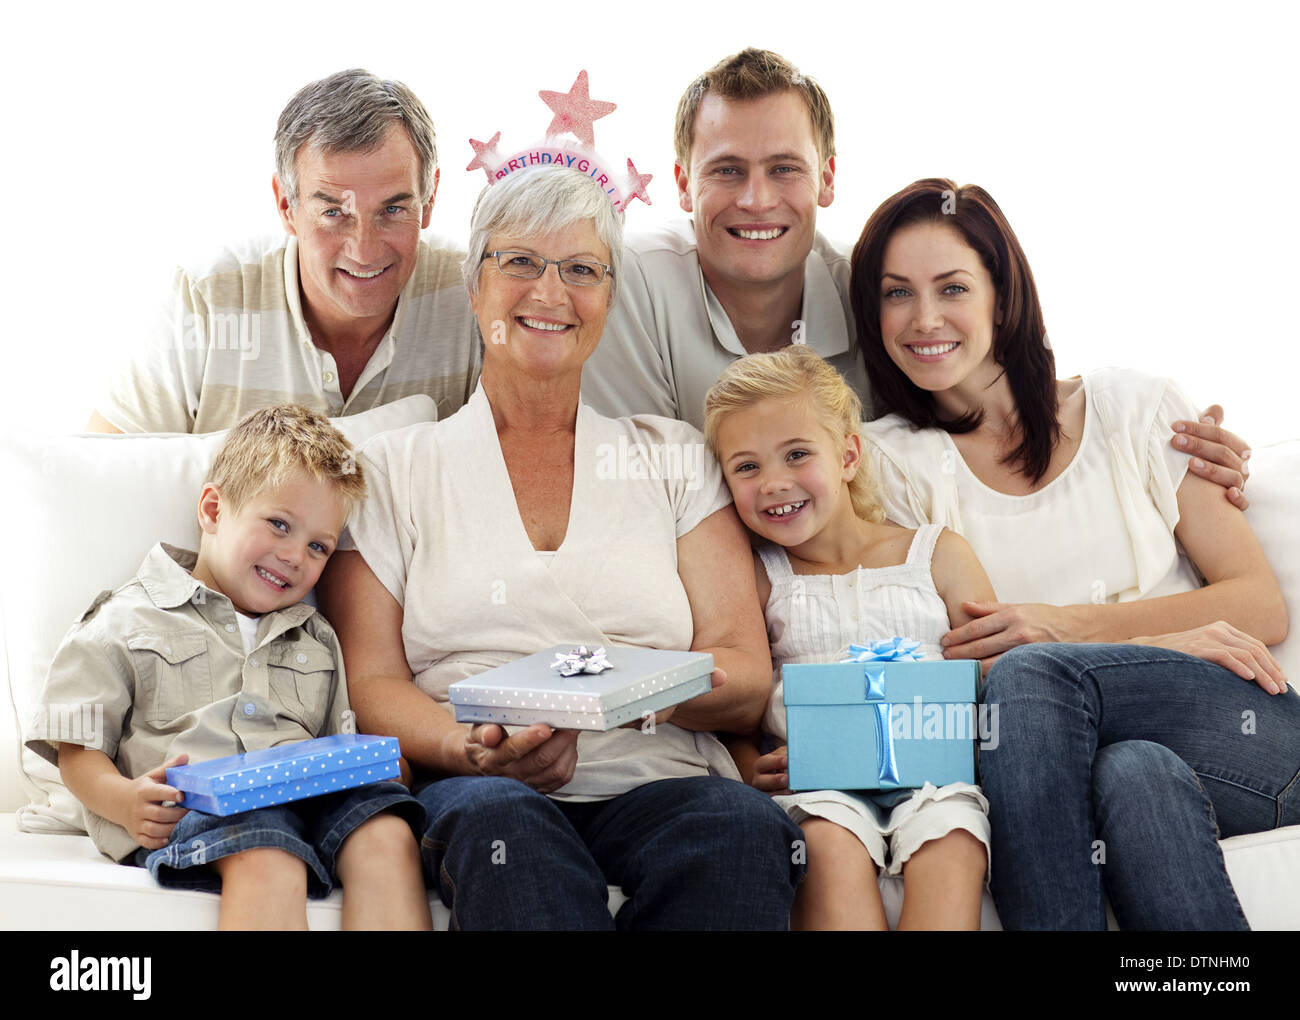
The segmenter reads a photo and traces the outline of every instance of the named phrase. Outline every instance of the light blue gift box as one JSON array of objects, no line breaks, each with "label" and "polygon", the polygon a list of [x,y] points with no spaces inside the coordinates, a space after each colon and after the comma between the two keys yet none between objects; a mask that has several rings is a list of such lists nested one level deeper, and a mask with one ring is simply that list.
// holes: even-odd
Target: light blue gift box
[{"label": "light blue gift box", "polygon": [[977,660],[787,664],[782,667],[784,702],[786,706],[789,786],[791,790],[894,790],[958,782],[975,783],[975,742],[980,737],[975,704],[981,668]]},{"label": "light blue gift box", "polygon": [[292,802],[400,776],[400,750],[397,738],[350,734],[338,734],[166,769],[166,783],[186,793],[180,806],[210,814],[226,816],[262,807]]}]

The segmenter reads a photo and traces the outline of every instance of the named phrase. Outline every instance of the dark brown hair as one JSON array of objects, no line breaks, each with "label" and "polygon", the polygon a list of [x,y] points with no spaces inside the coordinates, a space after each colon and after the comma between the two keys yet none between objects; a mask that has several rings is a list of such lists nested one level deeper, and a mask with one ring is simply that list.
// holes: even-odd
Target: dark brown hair
[{"label": "dark brown hair", "polygon": [[1000,208],[987,192],[975,185],[958,186],[947,178],[918,180],[885,201],[870,217],[852,253],[851,303],[878,414],[896,413],[918,427],[936,427],[957,434],[973,431],[983,421],[983,412],[977,409],[953,421],[945,418],[929,392],[916,387],[885,351],[880,324],[883,259],[888,242],[898,230],[921,222],[952,226],[978,255],[995,286],[1000,323],[995,327],[992,354],[1006,376],[1017,408],[1019,443],[1003,460],[1036,482],[1046,473],[1060,433],[1054,358],[1049,346],[1033,275],[1024,252]]}]

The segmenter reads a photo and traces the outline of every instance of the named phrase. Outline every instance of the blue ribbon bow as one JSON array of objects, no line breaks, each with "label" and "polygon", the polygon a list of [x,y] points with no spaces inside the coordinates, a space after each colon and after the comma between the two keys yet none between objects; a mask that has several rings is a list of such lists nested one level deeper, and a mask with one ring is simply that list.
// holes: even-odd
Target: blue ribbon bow
[{"label": "blue ribbon bow", "polygon": [[849,644],[847,657],[842,662],[864,664],[865,691],[863,700],[874,703],[879,757],[878,778],[881,783],[900,784],[890,721],[892,703],[885,701],[885,663],[896,662],[921,661],[922,656],[917,653],[921,642],[900,637],[871,642],[867,645]]}]

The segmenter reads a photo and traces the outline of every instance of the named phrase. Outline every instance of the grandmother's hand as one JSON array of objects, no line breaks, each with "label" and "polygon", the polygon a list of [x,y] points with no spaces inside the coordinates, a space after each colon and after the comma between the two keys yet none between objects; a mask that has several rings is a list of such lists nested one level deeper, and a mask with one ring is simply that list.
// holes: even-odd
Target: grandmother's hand
[{"label": "grandmother's hand", "polygon": [[573,777],[578,759],[576,745],[579,734],[578,730],[554,730],[540,722],[506,736],[504,729],[496,724],[481,724],[473,726],[466,735],[465,754],[470,767],[476,774],[502,776],[517,779],[541,793],[550,793],[566,785]]},{"label": "grandmother's hand", "polygon": [[1217,622],[1185,631],[1162,635],[1135,638],[1125,643],[1165,648],[1177,651],[1220,665],[1245,680],[1254,682],[1270,695],[1286,691],[1287,681],[1281,667],[1263,643],[1224,621]]}]

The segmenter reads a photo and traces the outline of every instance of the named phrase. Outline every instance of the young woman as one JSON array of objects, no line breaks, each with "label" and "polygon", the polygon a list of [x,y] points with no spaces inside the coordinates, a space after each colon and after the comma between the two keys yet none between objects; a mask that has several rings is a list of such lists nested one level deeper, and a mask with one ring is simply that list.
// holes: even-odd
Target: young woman
[{"label": "young woman", "polygon": [[1124,927],[1245,927],[1216,838],[1300,822],[1300,705],[1265,646],[1286,636],[1287,612],[1272,571],[1242,515],[1167,442],[1174,421],[1197,417],[1195,408],[1172,382],[1114,368],[1058,381],[1029,264],[997,204],[981,188],[934,179],[916,182],[886,201],[869,220],[853,254],[852,303],[881,417],[863,429],[880,476],[889,518],[905,526],[941,523],[967,538],[1003,602],[968,605],[973,620],[944,636],[946,656],[983,659],[990,671],[984,700],[1000,707],[999,747],[980,757],[993,831],[992,887],[1004,925],[1017,928],[1104,927],[1106,894]]}]

